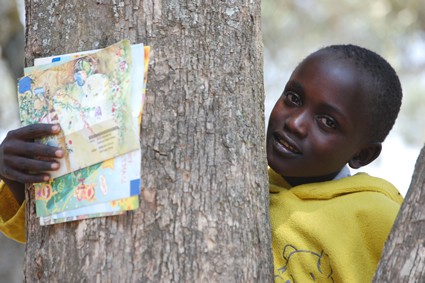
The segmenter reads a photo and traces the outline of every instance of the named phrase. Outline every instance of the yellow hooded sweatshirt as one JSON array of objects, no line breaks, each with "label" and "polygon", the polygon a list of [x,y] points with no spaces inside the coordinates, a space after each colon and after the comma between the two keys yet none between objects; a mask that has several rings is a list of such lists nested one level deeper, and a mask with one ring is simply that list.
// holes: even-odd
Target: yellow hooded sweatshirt
[{"label": "yellow hooded sweatshirt", "polygon": [[20,207],[13,195],[9,190],[7,186],[0,180],[0,230],[3,234],[12,239],[23,244],[26,240],[25,227],[25,201]]},{"label": "yellow hooded sweatshirt", "polygon": [[371,282],[385,243],[403,199],[395,187],[385,180],[362,173],[336,180],[301,185],[291,188],[289,184],[273,170],[269,169],[270,191],[270,215],[272,231],[272,245],[273,249],[275,282],[337,282],[360,283]]}]

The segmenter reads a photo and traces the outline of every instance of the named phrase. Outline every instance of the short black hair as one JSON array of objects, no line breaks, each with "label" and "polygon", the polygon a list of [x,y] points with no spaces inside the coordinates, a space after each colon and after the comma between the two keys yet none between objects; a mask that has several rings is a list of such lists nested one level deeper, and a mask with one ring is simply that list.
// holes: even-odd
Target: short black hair
[{"label": "short black hair", "polygon": [[369,108],[368,109],[370,124],[370,139],[374,142],[383,142],[392,128],[398,115],[401,106],[402,98],[402,87],[398,75],[391,65],[382,57],[378,54],[368,49],[358,46],[350,44],[344,45],[331,45],[322,48],[307,57],[307,58],[319,52],[329,52],[341,59],[347,60],[354,64],[360,72],[364,74],[367,79],[366,86],[367,96]]}]

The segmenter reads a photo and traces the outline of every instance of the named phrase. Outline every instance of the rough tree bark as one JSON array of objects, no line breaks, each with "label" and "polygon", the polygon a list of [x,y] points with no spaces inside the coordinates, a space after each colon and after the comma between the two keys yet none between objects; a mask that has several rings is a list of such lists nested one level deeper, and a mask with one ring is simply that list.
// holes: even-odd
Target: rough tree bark
[{"label": "rough tree bark", "polygon": [[267,282],[273,280],[272,261],[268,217],[267,165],[264,151],[263,82],[262,48],[260,29],[260,1],[236,0],[232,1],[204,0],[175,1],[137,0],[113,1],[56,0],[50,1],[26,0],[26,65],[32,65],[34,58],[49,55],[104,47],[125,38],[150,45],[152,50],[145,107],[143,117],[141,142],[143,157],[141,208],[122,216],[102,218],[41,227],[36,220],[33,194],[26,195],[30,200],[27,205],[27,244],[24,275],[26,281],[57,282],[245,282]]},{"label": "rough tree bark", "polygon": [[385,245],[382,256],[373,281],[377,283],[388,282],[406,283],[425,282],[425,209],[425,147],[423,147],[416,163],[412,181],[394,225]]}]

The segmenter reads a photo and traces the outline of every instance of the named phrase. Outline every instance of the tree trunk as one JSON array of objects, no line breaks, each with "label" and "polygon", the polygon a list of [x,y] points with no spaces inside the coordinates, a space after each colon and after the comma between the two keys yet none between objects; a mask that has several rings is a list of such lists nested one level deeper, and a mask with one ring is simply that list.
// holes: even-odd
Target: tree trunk
[{"label": "tree trunk", "polygon": [[425,282],[425,227],[424,223],[425,219],[425,146],[421,151],[416,163],[412,181],[394,225],[385,245],[382,256],[375,275],[374,282],[391,282],[404,283]]},{"label": "tree trunk", "polygon": [[268,181],[264,142],[262,46],[260,28],[260,1],[226,1],[212,0],[206,1],[100,0],[94,1],[72,0],[36,1],[26,0],[26,66],[31,65],[36,57],[100,48],[128,37],[132,43],[143,43],[151,46],[151,57],[141,135],[142,157],[142,181],[141,208],[122,216],[100,218],[41,227],[35,216],[34,194],[30,192],[27,207],[27,244],[24,275],[26,281],[61,282],[271,282],[273,278],[268,202]]}]

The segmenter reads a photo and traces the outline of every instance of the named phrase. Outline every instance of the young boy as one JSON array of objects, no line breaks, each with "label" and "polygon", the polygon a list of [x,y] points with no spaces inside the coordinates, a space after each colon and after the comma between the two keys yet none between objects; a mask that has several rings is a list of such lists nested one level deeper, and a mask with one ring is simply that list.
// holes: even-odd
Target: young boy
[{"label": "young boy", "polygon": [[346,165],[356,169],[368,164],[380,156],[381,144],[394,124],[401,105],[402,91],[398,77],[392,67],[380,56],[361,47],[350,45],[339,45],[324,48],[310,55],[294,70],[270,116],[267,134],[267,153],[270,182],[270,211],[276,282],[371,282],[385,242],[402,202],[402,197],[390,183],[363,173],[350,176]]},{"label": "young boy", "polygon": [[[397,190],[386,181],[363,174],[349,176],[348,164],[353,168],[359,168],[371,162],[379,156],[382,142],[392,127],[399,111],[402,94],[399,78],[389,64],[378,55],[366,49],[351,45],[329,46],[310,55],[294,70],[281,97],[277,102],[270,116],[267,134],[267,156],[269,165],[270,189],[270,210],[276,282],[308,282],[313,281],[346,282],[370,282],[378,262],[383,246],[400,206],[402,199]],[[27,172],[42,171],[31,159],[39,155],[50,158],[62,156],[63,152],[56,148],[48,149],[44,146],[36,151],[34,146],[26,145],[31,153],[19,150],[18,141],[33,138],[40,134],[58,133],[44,124],[45,129],[36,134],[28,129],[15,132],[15,140],[8,136],[1,146],[3,151],[5,142],[12,145],[0,160],[4,160],[5,170],[0,170],[0,175],[10,186],[14,185],[8,179],[23,182],[34,182],[36,178],[48,178],[43,175],[33,177]],[[26,155],[29,166],[15,166],[15,171],[9,168],[14,157],[13,152],[17,156]],[[43,170],[56,168],[55,162],[44,161]],[[14,227],[24,235],[24,223]],[[7,212],[0,204],[0,218]],[[8,215],[14,215],[19,205],[15,204],[14,211]],[[24,190],[22,184],[13,190]],[[27,174],[21,176],[20,171]]]}]

